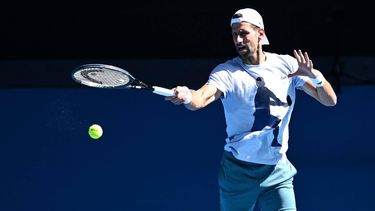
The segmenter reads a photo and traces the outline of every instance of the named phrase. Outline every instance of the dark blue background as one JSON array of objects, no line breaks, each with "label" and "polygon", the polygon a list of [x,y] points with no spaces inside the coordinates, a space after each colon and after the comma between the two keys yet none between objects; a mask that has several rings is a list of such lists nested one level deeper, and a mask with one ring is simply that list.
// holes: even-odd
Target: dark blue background
[{"label": "dark blue background", "polygon": [[[225,125],[221,102],[217,102],[202,110],[192,112],[164,101],[163,97],[142,91],[120,90],[105,90],[80,87],[76,88],[17,88],[0,90],[1,129],[0,154],[1,171],[0,178],[0,210],[15,211],[37,210],[41,211],[54,210],[154,210],[170,211],[181,210],[218,210],[218,198],[217,175],[225,137]],[[289,158],[299,170],[294,183],[299,210],[371,210],[374,184],[374,143],[373,132],[374,124],[375,86],[344,86],[338,97],[338,105],[334,107],[324,107],[300,92],[297,97],[297,102],[291,124]],[[94,123],[100,124],[104,130],[103,138],[95,141],[89,138],[87,132],[89,126]]]},{"label": "dark blue background", "polygon": [[[218,210],[217,174],[225,137],[225,125],[221,103],[216,103],[201,111],[192,112],[165,102],[162,97],[149,93],[126,90],[99,90],[80,87],[71,80],[70,74],[72,69],[84,63],[106,63],[125,68],[146,82],[166,87],[183,84],[195,89],[205,82],[214,65],[236,55],[231,37],[229,19],[238,8],[250,7],[257,9],[263,17],[270,46],[265,46],[263,50],[290,55],[295,48],[307,51],[314,64],[332,83],[338,94],[338,106],[331,108],[323,107],[300,92],[290,127],[291,131],[289,157],[299,170],[295,180],[298,208],[304,211],[373,210],[374,168],[374,125],[375,87],[374,61],[374,31],[371,26],[373,10],[368,1],[345,2],[336,0],[290,1],[237,0],[231,1],[141,1],[118,2],[29,2],[7,1],[2,4],[0,15],[0,119],[0,210],[9,211],[141,210],[175,211]],[[98,122],[104,129],[104,136],[97,141],[90,140],[87,134],[88,126]]]}]

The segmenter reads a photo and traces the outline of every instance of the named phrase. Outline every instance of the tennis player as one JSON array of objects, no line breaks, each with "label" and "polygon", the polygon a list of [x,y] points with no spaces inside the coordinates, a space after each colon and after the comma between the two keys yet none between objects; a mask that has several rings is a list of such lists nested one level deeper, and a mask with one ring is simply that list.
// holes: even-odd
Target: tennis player
[{"label": "tennis player", "polygon": [[233,40],[238,56],[216,66],[209,76],[207,83],[197,90],[192,90],[185,86],[178,86],[174,88],[176,97],[166,97],[166,99],[177,105],[183,104],[187,109],[194,110],[203,108],[216,100],[220,99],[223,105],[227,128],[227,136],[219,176],[220,198],[220,206],[222,211],[244,211],[253,210],[257,203],[262,211],[289,210],[297,210],[293,186],[293,178],[297,171],[288,159],[286,155],[288,147],[288,126],[295,102],[296,90],[301,90],[325,106],[336,106],[337,98],[332,87],[319,70],[315,69],[307,53],[300,50],[293,50],[294,57],[286,54],[284,55],[263,51],[261,46],[269,44],[261,15],[255,9],[245,8],[235,12],[230,23]]}]

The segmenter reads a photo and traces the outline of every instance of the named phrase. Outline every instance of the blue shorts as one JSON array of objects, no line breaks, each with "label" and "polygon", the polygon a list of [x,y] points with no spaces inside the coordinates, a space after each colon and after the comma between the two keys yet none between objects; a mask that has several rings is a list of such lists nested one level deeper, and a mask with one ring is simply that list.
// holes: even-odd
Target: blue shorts
[{"label": "blue shorts", "polygon": [[219,174],[220,200],[220,205],[221,211],[252,211],[257,203],[261,211],[275,211],[279,210],[288,211],[296,211],[296,205],[293,184],[293,177],[297,172],[294,166],[286,159],[280,162],[276,165],[266,165],[246,162],[238,160],[229,152],[224,151],[223,157],[221,163],[221,168]]}]

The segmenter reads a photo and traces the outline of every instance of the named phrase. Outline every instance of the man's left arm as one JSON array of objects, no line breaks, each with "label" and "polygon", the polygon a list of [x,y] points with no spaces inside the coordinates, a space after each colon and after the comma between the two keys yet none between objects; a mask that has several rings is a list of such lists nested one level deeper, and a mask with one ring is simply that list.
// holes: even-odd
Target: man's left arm
[{"label": "man's left arm", "polygon": [[300,76],[307,76],[311,79],[307,81],[302,87],[303,91],[314,98],[322,104],[326,106],[332,106],[336,105],[337,101],[337,97],[334,90],[329,82],[326,80],[321,72],[313,68],[313,64],[308,55],[306,51],[304,54],[301,50],[294,50],[294,55],[298,63],[298,70],[294,72],[289,74],[289,77]]},{"label": "man's left arm", "polygon": [[[306,81],[302,88],[304,92],[314,98],[322,104],[326,106],[335,106],[337,102],[337,97],[331,85],[324,77],[320,76],[323,81],[322,82],[322,86],[317,86],[312,82],[314,79],[314,77],[312,81]],[[317,74],[321,74],[320,72]]]}]

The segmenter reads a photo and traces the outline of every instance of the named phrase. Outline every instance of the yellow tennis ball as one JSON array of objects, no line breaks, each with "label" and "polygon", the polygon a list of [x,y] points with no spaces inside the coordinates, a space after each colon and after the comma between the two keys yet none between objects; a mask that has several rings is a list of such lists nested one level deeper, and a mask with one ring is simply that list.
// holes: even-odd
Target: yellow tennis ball
[{"label": "yellow tennis ball", "polygon": [[94,124],[90,126],[88,132],[89,136],[93,139],[99,139],[103,134],[103,130],[101,126],[97,124]]}]

